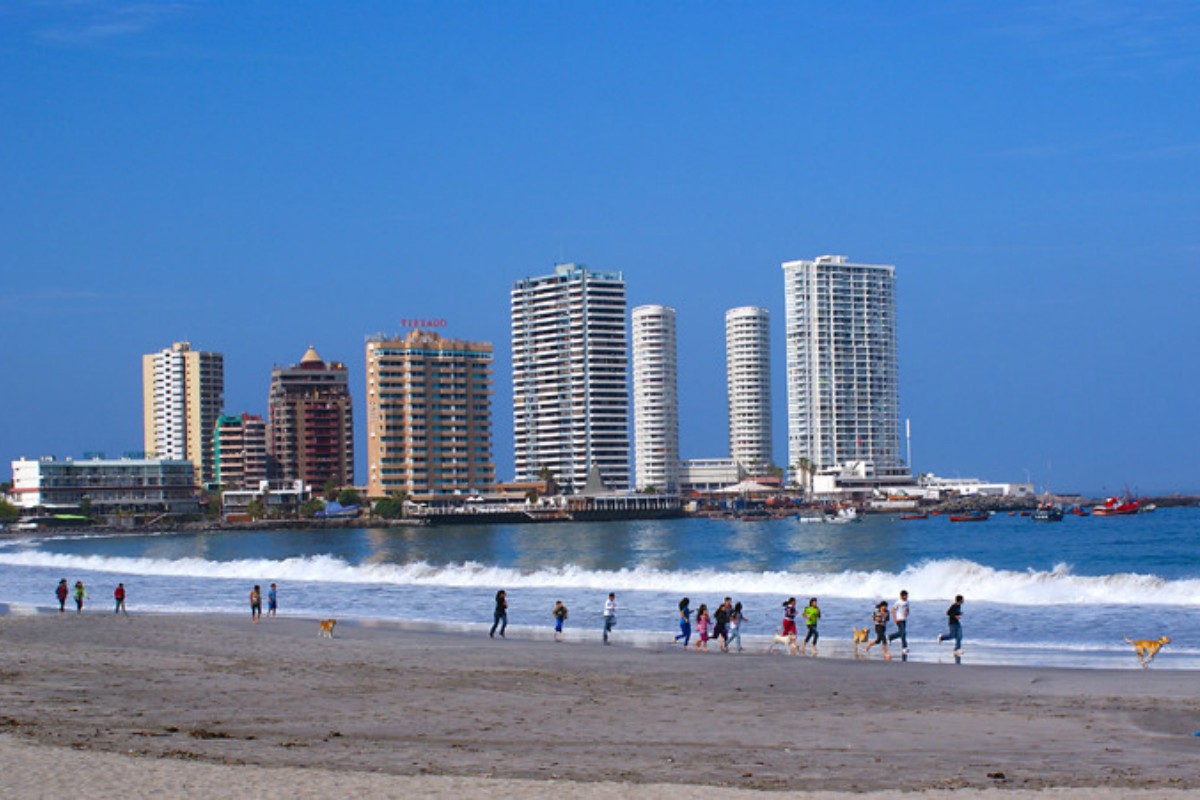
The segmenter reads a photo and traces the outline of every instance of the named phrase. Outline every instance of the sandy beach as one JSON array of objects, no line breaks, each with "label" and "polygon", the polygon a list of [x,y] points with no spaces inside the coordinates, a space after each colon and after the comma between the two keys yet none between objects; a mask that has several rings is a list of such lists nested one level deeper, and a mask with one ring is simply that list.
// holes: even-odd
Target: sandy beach
[{"label": "sandy beach", "polygon": [[98,611],[82,615],[12,614],[0,618],[0,788],[12,798],[74,793],[94,797],[199,796],[219,789],[305,796],[692,797],[700,784],[708,796],[753,797],[765,790],[827,798],[852,793],[884,798],[915,792],[963,796],[1178,797],[1200,787],[1200,709],[1194,673],[1175,670],[1071,670],[693,653],[599,645],[599,632],[574,628],[566,644],[450,634],[388,624],[338,624],[335,640],[318,639],[315,621],[283,618],[254,625],[239,616],[115,616]]}]

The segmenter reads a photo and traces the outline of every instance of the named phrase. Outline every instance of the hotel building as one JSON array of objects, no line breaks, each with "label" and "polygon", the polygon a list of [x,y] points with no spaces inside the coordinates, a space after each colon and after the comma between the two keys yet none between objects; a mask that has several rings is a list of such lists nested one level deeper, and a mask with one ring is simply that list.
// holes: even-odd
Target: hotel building
[{"label": "hotel building", "polygon": [[268,402],[269,412],[269,446],[272,478],[290,482],[299,480],[318,490],[329,482],[339,487],[352,485],[354,481],[353,415],[346,366],[340,362],[325,362],[311,345],[298,364],[288,367],[276,367],[272,371]]},{"label": "hotel building", "polygon": [[584,489],[590,471],[595,467],[607,489],[624,491],[630,487],[628,416],[628,362],[625,285],[620,272],[594,272],[578,264],[561,264],[549,275],[516,281],[511,292],[511,307],[514,413],[514,452],[517,481],[533,481],[546,469],[561,488],[578,492]]},{"label": "hotel building", "polygon": [[257,486],[268,479],[267,425],[261,416],[246,413],[239,415],[224,415],[219,418],[214,438],[215,462],[215,481],[224,489],[243,489]]},{"label": "hotel building", "polygon": [[189,342],[175,342],[171,348],[143,356],[144,451],[149,458],[172,461],[187,460],[195,464],[195,474],[205,486],[213,482],[215,476],[214,431],[223,407],[224,393],[223,354],[191,350]]},{"label": "hotel building", "polygon": [[631,315],[633,376],[633,399],[636,489],[642,490],[652,487],[662,492],[674,493],[679,490],[679,451],[676,330],[676,311],[672,308],[659,305],[647,305],[634,308]]},{"label": "hotel building", "polygon": [[850,263],[845,256],[823,256],[811,261],[784,262],[789,464],[793,470],[803,457],[819,472],[851,462],[868,464],[878,477],[907,474],[900,450],[899,403],[893,266]]},{"label": "hotel building", "polygon": [[756,307],[740,307],[726,311],[726,333],[727,377],[730,455],[742,470],[751,474],[761,473],[772,465],[769,311]]},{"label": "hotel building", "polygon": [[491,343],[446,339],[433,332],[414,330],[403,338],[373,337],[366,345],[367,390],[368,496],[383,497],[404,491],[410,495],[470,495],[485,491],[496,479],[492,455],[490,412],[493,352]]},{"label": "hotel building", "polygon": [[40,510],[49,512],[80,509],[86,504],[92,516],[154,513],[197,514],[199,510],[194,464],[191,460],[117,459],[57,460],[51,456],[35,460],[23,459],[12,462],[13,478],[13,495],[18,506],[28,511]]}]

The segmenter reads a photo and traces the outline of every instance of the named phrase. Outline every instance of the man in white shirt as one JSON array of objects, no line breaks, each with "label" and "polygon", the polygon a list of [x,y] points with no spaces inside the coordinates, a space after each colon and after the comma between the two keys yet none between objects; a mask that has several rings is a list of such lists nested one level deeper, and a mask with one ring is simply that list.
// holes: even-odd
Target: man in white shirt
[{"label": "man in white shirt", "polygon": [[892,611],[893,619],[898,629],[887,637],[889,642],[899,638],[901,641],[902,651],[902,655],[907,655],[908,651],[908,647],[906,633],[906,624],[909,611],[908,594],[906,590],[902,590],[899,595],[899,599],[894,603]]},{"label": "man in white shirt", "polygon": [[609,643],[609,634],[616,621],[615,614],[617,606],[615,599],[615,593],[610,593],[604,607],[603,615],[604,619],[603,642],[607,646]]}]

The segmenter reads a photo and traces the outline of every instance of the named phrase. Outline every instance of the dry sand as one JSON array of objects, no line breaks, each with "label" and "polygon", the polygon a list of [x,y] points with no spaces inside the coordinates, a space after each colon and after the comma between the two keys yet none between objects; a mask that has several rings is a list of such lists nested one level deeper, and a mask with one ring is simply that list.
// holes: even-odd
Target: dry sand
[{"label": "dry sand", "polygon": [[956,796],[1128,797],[1180,797],[1200,787],[1200,708],[1194,672],[1038,669],[694,653],[599,646],[597,632],[575,630],[568,644],[453,635],[391,625],[338,625],[336,640],[318,640],[314,621],[279,619],[253,625],[241,617],[139,615],[127,618],[99,613],[0,617],[0,767],[3,796],[196,796],[244,791],[299,796],[694,797],[699,783],[708,797],[752,797],[756,790],[864,792],[881,799],[903,792],[957,789]]}]

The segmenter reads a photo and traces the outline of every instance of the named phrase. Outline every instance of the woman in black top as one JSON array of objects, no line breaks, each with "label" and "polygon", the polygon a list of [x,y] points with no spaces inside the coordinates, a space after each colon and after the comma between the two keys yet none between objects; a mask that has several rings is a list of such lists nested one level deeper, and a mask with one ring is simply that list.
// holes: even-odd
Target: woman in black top
[{"label": "woman in black top", "polygon": [[489,633],[489,637],[494,638],[498,625],[501,638],[504,638],[507,624],[507,604],[505,590],[501,590],[497,592],[495,600],[494,621],[493,625]]}]

